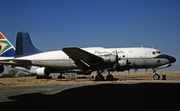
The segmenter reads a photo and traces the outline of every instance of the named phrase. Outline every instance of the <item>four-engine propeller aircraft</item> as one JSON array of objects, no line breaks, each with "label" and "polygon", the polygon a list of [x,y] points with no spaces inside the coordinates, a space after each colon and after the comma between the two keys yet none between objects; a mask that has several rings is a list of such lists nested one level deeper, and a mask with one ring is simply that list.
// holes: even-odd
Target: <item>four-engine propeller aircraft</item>
[{"label": "four-engine propeller aircraft", "polygon": [[[160,76],[155,71],[162,68],[166,68],[172,65],[170,64],[173,63],[177,60],[175,58],[169,55],[161,54],[160,50],[152,48],[141,47],[121,48],[114,48],[92,47],[86,48],[70,47],[66,47],[61,50],[49,51],[42,51],[36,48],[32,43],[30,37],[28,33],[24,31],[20,31],[17,35],[16,44],[16,53],[14,59],[10,59],[5,61],[1,61],[0,64],[6,64],[14,66],[20,66],[29,69],[31,74],[38,74],[37,79],[40,75],[44,75],[44,77],[48,77],[52,73],[68,73],[72,72],[86,74],[90,74],[94,71],[97,71],[96,80],[105,80],[101,73],[104,71],[108,71],[107,80],[112,80],[113,78],[112,72],[117,71],[123,71],[133,69],[147,69],[151,68],[155,74],[153,76],[154,80],[159,80]],[[37,66],[37,68],[31,68],[31,66]],[[2,68],[0,68],[0,69],[2,73]]]}]

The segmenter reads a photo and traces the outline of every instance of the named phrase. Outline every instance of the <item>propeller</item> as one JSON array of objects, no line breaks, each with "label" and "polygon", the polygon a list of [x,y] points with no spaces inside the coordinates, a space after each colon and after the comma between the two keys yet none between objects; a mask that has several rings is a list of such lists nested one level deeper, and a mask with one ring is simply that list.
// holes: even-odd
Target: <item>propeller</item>
[{"label": "propeller", "polygon": [[116,60],[116,67],[120,66],[119,65],[118,61],[119,63],[119,59],[120,61],[121,59],[118,55],[117,48],[115,52]]}]

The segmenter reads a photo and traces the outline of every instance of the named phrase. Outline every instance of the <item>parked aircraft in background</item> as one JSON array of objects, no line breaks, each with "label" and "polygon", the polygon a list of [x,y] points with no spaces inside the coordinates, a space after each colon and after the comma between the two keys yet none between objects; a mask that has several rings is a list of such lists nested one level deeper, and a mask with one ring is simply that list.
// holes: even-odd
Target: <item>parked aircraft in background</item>
[{"label": "parked aircraft in background", "polygon": [[6,59],[13,59],[15,55],[15,48],[14,47],[9,41],[2,33],[1,31],[0,34],[0,58],[1,60]]},{"label": "parked aircraft in background", "polygon": [[[4,36],[2,32],[0,32],[0,58],[1,62],[3,60],[9,60],[14,59],[15,53],[15,49],[14,47],[8,39]],[[5,75],[8,75],[8,72],[14,70],[14,72],[18,72],[19,70],[26,71],[26,72],[28,71],[24,68],[20,67],[15,67],[17,66],[13,67],[13,66],[8,64],[5,66],[1,64],[0,65],[0,77],[2,76],[2,72],[4,75],[4,72],[7,68],[7,73],[6,71]],[[18,73],[17,74],[13,74],[14,76],[18,76]],[[14,68],[9,68],[12,67]],[[10,67],[7,67],[8,66]]]},{"label": "parked aircraft in background", "polygon": [[[108,71],[107,80],[112,80],[113,78],[112,72],[117,71],[123,71],[133,69],[149,69],[149,68],[153,70],[154,74],[153,76],[154,80],[159,80],[160,76],[156,72],[156,70],[169,67],[173,63],[177,60],[169,55],[162,54],[160,50],[152,48],[141,47],[119,48],[114,48],[92,47],[86,48],[70,47],[66,47],[61,50],[49,51],[42,51],[36,48],[32,43],[30,37],[28,33],[24,31],[20,31],[17,35],[16,44],[16,54],[14,59],[10,59],[6,61],[1,61],[0,64],[2,64],[25,67],[29,70],[31,74],[38,74],[37,78],[43,75],[45,78],[49,77],[50,73],[68,73],[72,72],[86,74],[90,74],[94,71],[97,71],[96,80],[105,80],[101,73],[104,71]],[[31,66],[37,66],[37,68],[31,68]]]},{"label": "parked aircraft in background", "polygon": [[[9,59],[13,59],[15,55],[15,50],[14,46],[10,43],[2,33],[1,31],[0,33],[0,60]],[[5,66],[4,66],[0,64],[0,73],[2,73],[5,69]],[[0,75],[1,77],[1,74]]]}]

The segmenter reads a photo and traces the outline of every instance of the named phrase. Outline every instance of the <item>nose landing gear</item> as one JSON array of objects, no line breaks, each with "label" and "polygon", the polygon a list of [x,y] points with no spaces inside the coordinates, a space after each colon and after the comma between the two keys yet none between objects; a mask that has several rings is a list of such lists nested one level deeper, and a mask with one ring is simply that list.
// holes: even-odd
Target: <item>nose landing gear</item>
[{"label": "nose landing gear", "polygon": [[154,74],[153,77],[154,80],[159,80],[160,79],[160,75],[158,74]]},{"label": "nose landing gear", "polygon": [[153,79],[155,80],[159,80],[160,79],[160,75],[156,73],[155,69],[154,72]]}]

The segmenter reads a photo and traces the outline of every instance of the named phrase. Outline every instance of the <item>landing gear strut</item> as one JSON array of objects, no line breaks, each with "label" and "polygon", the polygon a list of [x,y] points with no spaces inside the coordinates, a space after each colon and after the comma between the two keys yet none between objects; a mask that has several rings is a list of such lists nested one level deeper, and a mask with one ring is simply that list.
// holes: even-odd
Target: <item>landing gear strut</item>
[{"label": "landing gear strut", "polygon": [[154,71],[153,79],[155,80],[159,80],[160,79],[160,75],[155,72],[157,71]]}]

